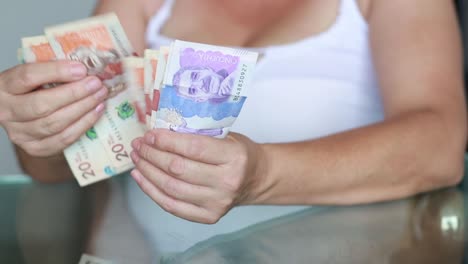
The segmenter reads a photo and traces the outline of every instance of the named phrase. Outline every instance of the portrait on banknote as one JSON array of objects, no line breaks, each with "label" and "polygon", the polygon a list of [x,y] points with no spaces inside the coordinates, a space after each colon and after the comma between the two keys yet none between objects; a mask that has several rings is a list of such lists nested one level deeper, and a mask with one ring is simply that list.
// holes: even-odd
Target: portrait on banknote
[{"label": "portrait on banknote", "polygon": [[173,84],[180,96],[199,102],[210,100],[214,102],[221,102],[227,99],[232,93],[235,79],[238,73],[237,69],[239,58],[234,56],[223,54],[219,52],[201,51],[196,51],[190,47],[181,52],[180,59],[180,69],[173,75]]},{"label": "portrait on banknote", "polygon": [[97,76],[99,78],[109,87],[113,88],[111,92],[115,94],[126,88],[124,84],[119,78],[115,80],[115,76],[119,76],[123,74],[121,59],[117,51],[113,49],[99,49],[93,46],[81,46],[76,48],[73,52],[69,54],[70,59],[82,62],[86,66],[88,70],[88,74]]}]

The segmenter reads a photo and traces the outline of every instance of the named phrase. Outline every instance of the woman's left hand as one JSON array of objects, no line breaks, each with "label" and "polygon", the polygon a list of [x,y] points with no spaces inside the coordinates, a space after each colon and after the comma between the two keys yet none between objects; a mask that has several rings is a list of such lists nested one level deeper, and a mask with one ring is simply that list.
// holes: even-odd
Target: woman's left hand
[{"label": "woman's left hand", "polygon": [[262,149],[260,145],[239,134],[231,133],[224,139],[218,139],[205,136],[178,133],[163,129],[157,129],[146,133],[144,138],[135,139],[132,144],[133,148],[132,158],[137,167],[130,173],[142,190],[166,211],[174,215],[191,221],[209,224],[215,223],[235,205],[253,203],[258,193],[261,174],[262,176],[260,162],[264,157]]}]

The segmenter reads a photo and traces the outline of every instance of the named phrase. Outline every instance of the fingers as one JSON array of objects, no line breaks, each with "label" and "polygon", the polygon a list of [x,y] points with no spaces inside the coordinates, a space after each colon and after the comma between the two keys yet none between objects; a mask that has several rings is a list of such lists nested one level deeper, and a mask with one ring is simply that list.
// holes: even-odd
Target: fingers
[{"label": "fingers", "polygon": [[90,76],[80,81],[66,84],[50,89],[46,89],[15,97],[16,102],[15,103],[16,106],[12,110],[15,121],[29,121],[34,120],[48,116],[61,108],[72,104],[94,93],[102,88],[102,82],[96,77]]},{"label": "fingers", "polygon": [[23,94],[31,91],[44,84],[53,83],[71,82],[79,80],[83,78],[87,75],[87,68],[81,63],[73,61],[54,61],[52,62],[33,63],[27,64],[19,65],[7,71],[0,75],[0,82],[7,92],[14,95]]},{"label": "fingers", "polygon": [[59,133],[78,120],[87,113],[94,109],[98,111],[108,94],[108,88],[102,87],[99,91],[79,101],[60,109],[47,117],[24,123],[24,127],[31,127],[27,133],[34,138],[43,138],[54,135]]},{"label": "fingers", "polygon": [[65,129],[60,133],[50,137],[37,141],[33,141],[25,143],[21,147],[31,155],[41,157],[46,157],[55,154],[59,153],[79,139],[88,130],[97,122],[104,112],[105,108],[103,103],[96,108],[90,111],[77,121]]},{"label": "fingers", "polygon": [[160,150],[180,155],[189,158],[189,159],[205,163],[217,165],[223,164],[229,162],[224,152],[228,147],[227,143],[222,140],[206,136],[195,135],[173,132],[163,129],[156,129],[158,130],[153,130],[147,133],[145,137],[145,142],[150,145]]},{"label": "fingers", "polygon": [[209,188],[202,186],[195,185],[187,183],[170,176],[161,170],[142,158],[138,158],[137,154],[134,151],[132,154],[132,158],[136,164],[136,168],[144,175],[145,175],[148,181],[164,192],[168,196],[178,200],[187,202],[202,206],[204,201],[211,200],[215,195]]},{"label": "fingers", "polygon": [[133,170],[131,173],[132,176],[143,191],[150,197],[167,212],[190,221],[208,224],[214,224],[219,218],[207,211],[207,210],[192,204],[191,204],[172,198],[164,193],[161,189],[154,185],[148,180],[137,170]]},{"label": "fingers", "polygon": [[166,173],[182,181],[192,184],[212,187],[216,185],[218,169],[216,165],[210,165],[194,161],[178,155],[156,149],[138,140],[133,140],[132,145],[139,155],[137,156],[142,158]]}]

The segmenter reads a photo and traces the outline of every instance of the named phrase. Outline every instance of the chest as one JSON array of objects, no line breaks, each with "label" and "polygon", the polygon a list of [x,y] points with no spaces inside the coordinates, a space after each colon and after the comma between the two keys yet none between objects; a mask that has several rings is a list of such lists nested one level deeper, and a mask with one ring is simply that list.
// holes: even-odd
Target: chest
[{"label": "chest", "polygon": [[[280,45],[297,41],[313,35],[319,34],[327,30],[336,20],[340,10],[341,1],[357,1],[355,0],[298,0],[294,1],[276,0],[239,0],[235,1],[221,0],[210,0],[198,1],[176,0],[173,7],[171,16],[164,24],[161,29],[161,34],[172,38],[229,46],[258,47],[272,45]],[[369,2],[372,0],[357,0],[362,13],[367,17]]]}]

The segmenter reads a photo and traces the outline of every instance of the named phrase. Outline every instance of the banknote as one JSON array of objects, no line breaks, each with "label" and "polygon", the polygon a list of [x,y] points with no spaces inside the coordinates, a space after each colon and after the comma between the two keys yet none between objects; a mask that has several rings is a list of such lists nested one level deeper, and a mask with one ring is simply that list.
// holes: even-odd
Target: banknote
[{"label": "banknote", "polygon": [[145,87],[145,63],[144,58],[137,57],[131,56],[123,59],[123,63],[126,80],[129,92],[132,102],[134,108],[135,108],[138,119],[140,123],[146,126],[146,114]]},{"label": "banknote", "polygon": [[[55,60],[56,58],[55,54],[50,45],[49,42],[45,36],[41,35],[42,36],[38,36],[22,38],[22,47],[20,50],[22,54],[17,55],[19,59],[21,55],[21,62],[23,63],[46,62]],[[55,87],[59,85],[58,83],[51,83],[42,85],[43,88],[51,88]]]},{"label": "banknote", "polygon": [[259,55],[253,52],[176,40],[172,45],[170,55],[166,67],[155,124],[155,128],[164,128],[179,132],[198,134],[222,138],[226,136],[233,123],[238,116],[246,99],[248,87]]},{"label": "banknote", "polygon": [[151,92],[152,96],[151,111],[151,128],[155,128],[156,117],[158,109],[160,98],[160,90],[161,90],[167,63],[170,53],[172,47],[166,46],[162,46],[160,49],[156,75],[155,76],[155,82]]},{"label": "banknote", "polygon": [[156,73],[155,78],[155,85],[156,89],[160,89],[163,83],[166,70],[166,68],[171,51],[171,46],[162,46],[159,51],[158,70]]},{"label": "banknote", "polygon": [[144,81],[145,91],[146,115],[146,119],[147,129],[151,129],[151,115],[152,109],[151,107],[153,99],[153,88],[155,84],[155,81],[159,57],[159,50],[155,50],[147,49],[144,54],[144,61],[145,65],[144,66],[145,70],[144,77],[145,77]]},{"label": "banknote", "polygon": [[30,37],[22,38],[22,49],[21,47],[23,61],[26,63],[41,62],[46,62],[51,61],[56,59],[56,56],[49,43],[49,42],[45,36],[36,36]]},{"label": "banknote", "polygon": [[[258,53],[230,48],[176,40],[172,45],[170,57],[167,63],[163,84],[165,86],[181,87],[185,88],[180,91],[181,95],[198,101],[215,100],[223,100],[230,96],[234,96],[233,100],[240,100],[240,97],[247,95],[247,87],[251,80],[258,56]],[[195,96],[191,93],[196,92]]]},{"label": "banknote", "polygon": [[102,136],[96,132],[95,128],[90,128],[79,140],[69,147],[64,150],[64,154],[73,174],[81,187],[86,186],[111,177],[118,173],[111,162],[110,158],[103,147],[100,137]]},{"label": "banknote", "polygon": [[132,96],[129,89],[126,89],[107,101],[104,113],[100,120],[96,123],[95,128],[98,133],[103,136],[100,137],[103,147],[110,159],[110,161],[117,173],[121,173],[135,167],[129,155],[132,149],[131,143],[135,138],[143,136],[145,131],[145,125],[141,124],[138,118],[137,110],[132,102]]},{"label": "banknote", "polygon": [[133,49],[116,15],[112,13],[51,27],[45,29],[46,36],[54,52],[59,59],[70,59],[82,62],[87,67],[89,75],[98,76],[109,90],[109,97],[112,97],[126,88],[124,79],[121,59],[134,54]]},{"label": "banknote", "polygon": [[[141,136],[144,132],[138,118],[138,107],[135,107],[135,96],[128,90],[122,59],[133,55],[133,50],[119,21],[115,14],[107,14],[51,27],[45,29],[46,36],[57,58],[81,61],[88,68],[88,75],[93,75],[99,77],[110,93],[103,116],[94,126],[91,135],[97,135],[92,143],[86,135],[64,151],[68,162],[76,178],[80,181],[82,170],[90,164],[95,174],[93,182],[116,175],[131,169],[134,165],[130,158],[131,142],[134,138]],[[82,157],[91,157],[86,163],[78,163]],[[94,156],[89,153],[98,153],[99,157]]]}]

